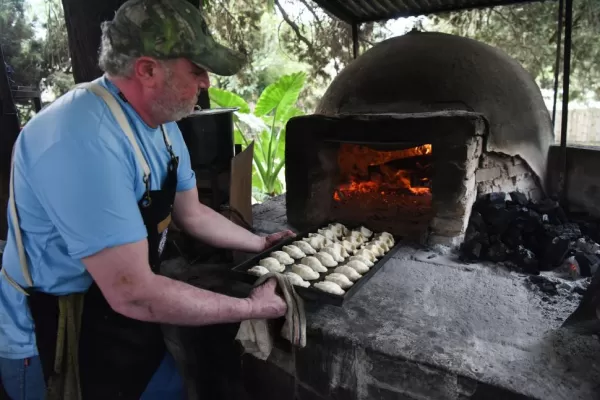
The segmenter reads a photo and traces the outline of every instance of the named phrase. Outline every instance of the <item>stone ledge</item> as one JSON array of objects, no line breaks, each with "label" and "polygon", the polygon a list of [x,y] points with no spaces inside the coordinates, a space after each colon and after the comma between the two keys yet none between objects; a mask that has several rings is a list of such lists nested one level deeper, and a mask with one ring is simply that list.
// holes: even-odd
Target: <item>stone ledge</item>
[{"label": "stone ledge", "polygon": [[[597,400],[600,345],[593,337],[577,336],[558,328],[577,305],[568,302],[551,307],[524,285],[524,277],[473,264],[461,269],[442,261],[435,263],[412,260],[397,253],[344,307],[307,305],[308,347],[297,351],[295,363],[281,361],[281,357],[292,357],[284,351],[277,363],[287,365],[287,370],[294,369],[301,383],[300,400],[346,399],[363,400],[380,399],[525,400]],[[249,366],[250,372],[266,382],[279,380],[273,373],[273,367],[285,376],[290,376],[269,361],[269,371]],[[279,197],[274,202],[260,206],[263,216],[285,214],[284,201]],[[394,365],[412,365],[401,370],[414,375],[410,378],[394,372]],[[289,389],[262,399],[287,399]],[[437,397],[432,397],[423,392],[428,386],[420,382],[429,382]],[[283,218],[271,232],[284,228],[286,223]],[[264,226],[261,220],[255,218],[257,226]],[[435,375],[437,380],[427,381]]]}]

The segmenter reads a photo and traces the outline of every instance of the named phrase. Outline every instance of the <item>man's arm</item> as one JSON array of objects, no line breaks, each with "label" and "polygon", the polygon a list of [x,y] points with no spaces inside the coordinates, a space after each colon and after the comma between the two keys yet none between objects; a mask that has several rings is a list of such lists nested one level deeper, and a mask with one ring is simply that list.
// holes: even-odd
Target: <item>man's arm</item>
[{"label": "man's arm", "polygon": [[248,319],[276,318],[285,315],[286,304],[275,292],[275,282],[271,281],[254,290],[249,298],[244,299],[234,298],[197,288],[187,284],[154,274],[149,268],[147,240],[105,249],[94,255],[84,258],[83,262],[112,308],[117,312],[130,318],[145,321],[170,324],[196,326],[222,323],[237,322]]},{"label": "man's arm", "polygon": [[268,247],[270,243],[267,238],[256,235],[234,223],[215,211],[199,202],[197,188],[194,187],[189,190],[177,192],[175,199],[173,213],[173,218],[176,225],[181,229],[195,238],[215,247],[234,249],[250,252],[258,252],[262,251]]},{"label": "man's arm", "polygon": [[258,236],[239,226],[200,202],[198,198],[195,175],[192,169],[188,149],[177,124],[173,123],[168,126],[173,140],[173,145],[179,157],[177,193],[175,199],[173,214],[173,219],[177,227],[193,237],[214,247],[232,249],[255,253],[263,251],[271,247],[284,238],[294,236],[294,232],[288,231],[280,232],[263,237]]}]

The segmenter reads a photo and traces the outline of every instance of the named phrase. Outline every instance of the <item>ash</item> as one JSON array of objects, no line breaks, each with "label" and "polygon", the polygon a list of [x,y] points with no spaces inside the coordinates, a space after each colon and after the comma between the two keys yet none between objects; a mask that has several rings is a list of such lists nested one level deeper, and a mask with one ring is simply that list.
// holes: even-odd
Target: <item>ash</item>
[{"label": "ash", "polygon": [[579,305],[583,296],[591,282],[591,277],[576,280],[566,279],[559,273],[553,272],[545,272],[539,275],[523,276],[523,284],[530,289],[533,294],[533,300],[542,310],[544,315],[549,318],[555,318],[557,321],[564,322],[568,316],[572,314]]},{"label": "ash", "polygon": [[542,311],[542,315],[550,320],[556,321],[560,325],[575,311],[580,304],[583,296],[591,282],[591,277],[573,277],[568,269],[559,269],[552,271],[543,271],[536,275],[532,275],[523,271],[510,262],[499,262],[481,261],[477,262],[465,261],[460,250],[441,245],[435,245],[430,247],[421,247],[409,253],[404,252],[406,258],[418,261],[447,266],[466,271],[501,276],[518,282],[529,290],[530,294],[529,303]]}]

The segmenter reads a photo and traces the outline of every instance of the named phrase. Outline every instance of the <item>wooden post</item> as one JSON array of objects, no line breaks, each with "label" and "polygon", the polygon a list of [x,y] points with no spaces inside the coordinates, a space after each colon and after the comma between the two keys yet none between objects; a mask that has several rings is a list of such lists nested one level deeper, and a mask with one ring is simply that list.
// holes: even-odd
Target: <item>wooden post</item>
[{"label": "wooden post", "polygon": [[5,63],[1,44],[0,46],[0,240],[6,240],[8,227],[6,218],[9,195],[10,168],[12,151],[15,142],[20,130],[20,124],[5,66]]},{"label": "wooden post", "polygon": [[358,57],[359,53],[359,25],[357,22],[353,22],[351,26],[352,26],[352,32],[353,52],[353,58],[355,59]]},{"label": "wooden post", "polygon": [[560,158],[561,167],[560,171],[562,176],[559,183],[561,204],[564,209],[568,210],[569,206],[568,201],[568,181],[567,136],[569,104],[571,57],[572,35],[573,17],[572,19],[573,0],[566,0],[565,22],[564,56],[563,65],[563,99],[561,125],[561,160]]},{"label": "wooden post", "polygon": [[[199,106],[203,109],[210,109],[210,99],[209,94],[207,90],[201,90],[199,96],[197,104]],[[203,8],[203,0],[186,0],[189,2],[195,7],[200,9],[202,12]]]},{"label": "wooden post", "polygon": [[74,79],[76,83],[87,82],[102,76],[102,72],[98,66],[98,52],[100,44],[101,33],[100,26],[102,22],[113,18],[116,11],[126,0],[108,0],[98,1],[76,0],[62,0],[66,25],[68,34],[70,52],[71,56]]},{"label": "wooden post", "polygon": [[564,5],[564,0],[559,0],[558,8],[557,27],[557,38],[556,55],[554,77],[554,92],[553,99],[552,120],[553,128],[555,127],[557,99],[558,95],[558,90],[560,71],[561,50],[562,40],[563,17]]}]

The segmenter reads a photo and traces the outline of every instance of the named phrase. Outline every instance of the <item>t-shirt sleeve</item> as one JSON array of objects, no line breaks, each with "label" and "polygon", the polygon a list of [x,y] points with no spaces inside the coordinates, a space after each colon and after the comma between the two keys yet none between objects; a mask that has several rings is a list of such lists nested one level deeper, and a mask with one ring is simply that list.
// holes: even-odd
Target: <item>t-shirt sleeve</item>
[{"label": "t-shirt sleeve", "polygon": [[30,171],[30,178],[32,186],[49,217],[66,243],[70,256],[76,259],[84,258],[107,248],[143,240],[147,234],[138,206],[135,190],[135,167],[131,165],[127,156],[110,147],[99,138],[87,140],[63,140],[49,148],[37,161]]},{"label": "t-shirt sleeve", "polygon": [[181,132],[177,124],[173,123],[169,129],[170,138],[172,142],[175,153],[179,158],[177,191],[186,191],[192,189],[196,184],[196,179],[195,174],[191,166],[189,151],[186,145]]}]

